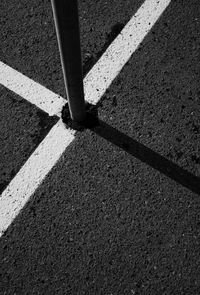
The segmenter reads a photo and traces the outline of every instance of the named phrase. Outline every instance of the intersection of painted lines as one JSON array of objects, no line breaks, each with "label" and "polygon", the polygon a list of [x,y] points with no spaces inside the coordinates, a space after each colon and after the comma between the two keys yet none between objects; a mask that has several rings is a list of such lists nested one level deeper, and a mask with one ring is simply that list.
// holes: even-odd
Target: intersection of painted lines
[{"label": "intersection of painted lines", "polygon": [[[53,167],[59,159],[67,147],[75,137],[75,131],[66,128],[60,119],[54,126],[47,135],[3,192],[0,198],[0,237],[19,213],[34,192],[43,181],[48,173]],[[136,13],[127,24],[121,32],[86,76],[84,80],[84,85],[85,99],[92,104],[96,104],[100,99],[107,89],[145,37],[166,8],[170,4],[171,0],[146,0]],[[63,98],[49,90],[8,66],[0,61],[0,83],[49,114],[50,116],[56,115],[60,118],[60,113],[65,103]]]}]

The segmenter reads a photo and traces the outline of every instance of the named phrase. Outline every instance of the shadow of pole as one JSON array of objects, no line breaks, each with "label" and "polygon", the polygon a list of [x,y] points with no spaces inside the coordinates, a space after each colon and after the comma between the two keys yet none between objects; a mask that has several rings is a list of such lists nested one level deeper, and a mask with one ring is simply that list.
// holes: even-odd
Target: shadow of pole
[{"label": "shadow of pole", "polygon": [[102,121],[98,118],[98,125],[94,127],[90,127],[89,129],[98,135],[114,144],[133,156],[169,177],[188,189],[197,194],[200,195],[200,178],[195,176],[189,172],[183,169],[174,163],[150,149],[128,136]]}]

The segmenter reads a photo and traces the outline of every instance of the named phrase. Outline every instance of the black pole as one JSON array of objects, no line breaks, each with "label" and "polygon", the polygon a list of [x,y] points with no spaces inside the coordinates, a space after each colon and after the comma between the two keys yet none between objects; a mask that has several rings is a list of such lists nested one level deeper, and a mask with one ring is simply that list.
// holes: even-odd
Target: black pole
[{"label": "black pole", "polygon": [[71,119],[75,121],[80,122],[84,120],[86,115],[85,106],[83,85],[82,68],[80,41],[79,19],[78,12],[78,5],[77,0],[51,0],[57,36],[62,66],[67,97],[70,111]]}]

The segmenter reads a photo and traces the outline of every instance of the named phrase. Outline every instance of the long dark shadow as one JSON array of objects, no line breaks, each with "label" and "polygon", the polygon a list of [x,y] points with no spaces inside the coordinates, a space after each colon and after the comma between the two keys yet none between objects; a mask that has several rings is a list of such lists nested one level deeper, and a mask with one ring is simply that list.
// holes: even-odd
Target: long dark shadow
[{"label": "long dark shadow", "polygon": [[128,136],[102,121],[99,119],[99,125],[95,127],[90,127],[89,129],[96,133],[96,134],[109,141],[117,146],[121,148],[131,155],[139,159],[143,162],[149,165],[177,182],[183,186],[189,189],[196,194],[200,195],[200,178],[183,169],[174,163],[150,149]]}]

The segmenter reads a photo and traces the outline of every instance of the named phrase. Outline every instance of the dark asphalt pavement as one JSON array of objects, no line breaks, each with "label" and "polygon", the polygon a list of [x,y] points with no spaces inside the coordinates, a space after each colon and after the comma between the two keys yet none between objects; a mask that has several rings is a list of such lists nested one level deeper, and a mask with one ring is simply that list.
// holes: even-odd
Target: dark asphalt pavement
[{"label": "dark asphalt pavement", "polygon": [[0,86],[0,135],[0,150],[1,154],[0,169],[0,194],[2,192],[19,170],[46,135],[57,120],[56,116],[49,118],[48,115],[36,107],[23,99],[16,94],[2,86]]},{"label": "dark asphalt pavement", "polygon": [[[54,25],[51,4],[50,0],[30,2],[26,0],[19,1],[15,0],[1,0],[0,5],[1,16],[0,21],[1,33],[0,60],[37,82],[63,97],[66,97],[55,30]],[[108,2],[101,0],[94,5],[92,1],[79,1],[81,39],[83,66],[83,72],[86,73],[97,60],[115,36],[142,4],[143,0],[131,1],[127,1],[125,8],[122,0]],[[27,109],[22,108],[18,109],[17,114],[11,117],[16,118],[16,123],[12,123],[12,129],[9,128],[7,116],[15,110],[16,103],[9,106],[2,105],[1,114],[2,126],[7,126],[0,130],[0,138],[2,138],[2,147],[1,151],[3,160],[1,164],[2,177],[0,177],[0,193],[15,175],[31,153],[39,143],[55,121],[55,118],[50,118],[46,120],[43,127],[36,125],[39,117],[33,119],[34,123],[27,126],[22,121],[20,124],[25,131],[20,133],[19,148],[16,142],[13,145],[13,135],[15,131],[11,131],[17,123],[17,117],[32,119],[30,114],[37,108],[33,107],[25,101],[23,103]],[[33,133],[37,135],[40,129],[43,136],[35,136],[33,141],[30,135],[30,127]],[[1,98],[5,95],[10,95],[10,91],[4,88]],[[12,161],[11,165],[7,165],[8,158]],[[30,147],[26,148],[27,142],[31,142]],[[47,116],[38,109],[39,114]],[[11,94],[15,100],[16,94]],[[16,156],[16,161],[11,160],[14,157]],[[5,137],[8,131],[10,135]],[[116,13],[113,15],[113,8]],[[22,148],[23,144],[26,151]],[[3,103],[8,105],[8,102]]]},{"label": "dark asphalt pavement", "polygon": [[[0,294],[76,294],[137,295],[200,294],[200,150],[199,132],[200,128],[200,88],[199,84],[200,20],[200,7],[197,1],[174,0],[167,9],[129,61],[98,104],[99,126],[79,132],[56,165],[16,219],[0,240],[1,281]],[[1,60],[39,82],[55,92],[64,95],[63,82],[49,2],[43,1],[30,5],[24,0],[23,8],[18,4],[15,20],[21,19],[20,28],[14,25],[13,34],[4,40],[7,48],[2,54]],[[140,6],[141,1],[111,1],[98,1],[96,5],[89,1],[81,0],[80,11],[83,57],[87,52],[94,55],[94,61],[103,48],[114,25],[126,23]],[[44,118],[38,114],[38,110],[25,102],[19,104],[13,102],[12,98],[1,89],[1,98],[12,119],[15,114],[12,105],[22,108],[22,114],[32,110],[32,119],[25,125],[24,118],[19,118],[18,124],[13,123],[13,132],[22,123],[26,131],[37,135],[45,128],[40,125]],[[42,27],[43,22],[48,22],[40,34],[35,30],[30,35],[30,41],[18,42],[29,35],[20,12],[27,13],[30,24]],[[8,9],[7,17],[12,15],[13,1],[2,1],[0,5],[4,10]],[[12,50],[12,35],[18,47]],[[38,47],[38,54],[33,53],[33,44]],[[12,16],[8,27],[12,30]],[[8,101],[4,102],[5,95],[8,95]],[[35,148],[35,144],[29,143],[30,147]],[[31,18],[31,5],[34,7]],[[38,44],[34,41],[38,37]]]}]

